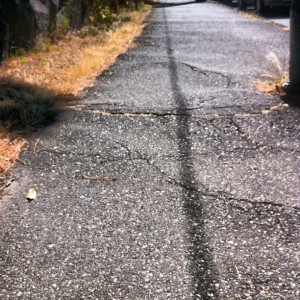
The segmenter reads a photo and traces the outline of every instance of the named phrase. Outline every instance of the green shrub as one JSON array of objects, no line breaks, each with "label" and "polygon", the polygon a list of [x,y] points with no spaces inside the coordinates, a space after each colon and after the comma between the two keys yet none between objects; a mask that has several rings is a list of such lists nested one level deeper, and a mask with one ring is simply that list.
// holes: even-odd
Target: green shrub
[{"label": "green shrub", "polygon": [[51,38],[45,37],[40,37],[37,42],[35,48],[36,49],[39,51],[51,51],[52,47],[52,42]]},{"label": "green shrub", "polygon": [[[137,4],[142,2],[138,0],[91,0],[91,4],[89,20],[90,25],[102,29],[107,30],[115,21],[119,20],[118,15],[121,7],[123,7],[132,10],[136,8]],[[130,17],[124,17],[120,19],[123,22],[130,22]]]},{"label": "green shrub", "polygon": [[125,23],[128,22],[129,22],[133,19],[129,16],[125,16],[121,18],[121,22]]},{"label": "green shrub", "polygon": [[70,26],[70,21],[68,17],[64,15],[63,15],[61,19],[60,26],[58,26],[62,29],[68,29]]}]

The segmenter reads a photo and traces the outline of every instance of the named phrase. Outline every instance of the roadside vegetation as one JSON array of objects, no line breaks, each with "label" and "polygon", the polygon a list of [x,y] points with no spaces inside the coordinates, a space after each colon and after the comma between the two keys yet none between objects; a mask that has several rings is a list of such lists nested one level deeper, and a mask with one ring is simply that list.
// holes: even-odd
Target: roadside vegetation
[{"label": "roadside vegetation", "polygon": [[80,98],[82,90],[92,84],[98,75],[116,61],[119,54],[123,53],[129,48],[134,46],[133,40],[142,32],[144,20],[150,10],[150,6],[146,6],[139,2],[139,9],[134,11],[136,2],[114,1],[107,0],[105,1],[95,0],[93,12],[87,26],[78,31],[70,30],[66,18],[51,36],[41,36],[34,49],[27,51],[19,49],[15,55],[5,60],[0,67],[1,72],[0,77],[0,191],[8,183],[9,171],[15,162],[19,160],[19,156],[21,149],[28,146],[28,135],[54,120],[56,111],[71,99]]},{"label": "roadside vegetation", "polygon": [[263,93],[268,93],[274,95],[283,95],[282,87],[284,83],[288,81],[288,65],[287,61],[282,61],[277,57],[275,53],[271,52],[266,56],[266,58],[268,65],[268,69],[263,75],[263,80],[254,81],[254,85],[257,90]]}]

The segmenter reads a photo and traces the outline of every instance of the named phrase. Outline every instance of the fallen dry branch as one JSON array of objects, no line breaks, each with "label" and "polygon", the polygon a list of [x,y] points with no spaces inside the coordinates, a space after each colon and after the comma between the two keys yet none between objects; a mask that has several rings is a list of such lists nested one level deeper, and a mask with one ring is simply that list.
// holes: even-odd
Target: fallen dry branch
[{"label": "fallen dry branch", "polygon": [[5,188],[9,186],[14,180],[14,178],[10,177],[12,178],[10,178],[7,180],[5,180],[5,184],[0,187],[0,191],[1,191]]},{"label": "fallen dry branch", "polygon": [[40,139],[38,139],[34,145],[33,149],[33,153],[36,154],[37,151],[36,151],[38,143],[39,143]]}]

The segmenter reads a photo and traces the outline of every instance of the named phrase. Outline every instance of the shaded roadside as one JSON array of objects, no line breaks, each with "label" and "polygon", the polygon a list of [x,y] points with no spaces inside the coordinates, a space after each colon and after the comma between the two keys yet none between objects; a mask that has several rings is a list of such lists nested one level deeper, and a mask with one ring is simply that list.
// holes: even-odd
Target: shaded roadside
[{"label": "shaded roadside", "polygon": [[55,121],[56,116],[58,112],[54,107],[60,102],[66,101],[66,96],[54,94],[53,91],[47,90],[38,86],[23,82],[10,79],[2,79],[0,85],[0,170],[0,197],[2,197],[4,189],[12,183],[14,179],[11,173],[13,167],[15,163],[21,163],[19,156],[21,151],[28,147],[28,140],[33,133]]},{"label": "shaded roadside", "polygon": [[53,91],[43,88],[39,86],[19,81],[19,82],[9,79],[2,79],[0,85],[0,118],[2,125],[9,130],[26,131],[38,130],[41,127],[51,123],[55,117],[55,113],[53,109],[55,104],[58,100],[63,98],[63,95],[55,95]]}]

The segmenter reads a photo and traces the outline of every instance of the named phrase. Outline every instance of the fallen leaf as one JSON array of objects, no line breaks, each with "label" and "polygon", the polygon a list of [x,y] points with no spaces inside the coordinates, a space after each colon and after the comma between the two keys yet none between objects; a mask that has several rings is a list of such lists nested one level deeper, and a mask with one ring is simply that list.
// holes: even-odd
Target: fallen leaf
[{"label": "fallen leaf", "polygon": [[264,115],[266,115],[270,113],[272,111],[268,110],[263,110],[260,112]]},{"label": "fallen leaf", "polygon": [[26,196],[26,199],[31,201],[36,199],[37,195],[37,193],[35,189],[33,188],[29,189],[29,190]]}]

